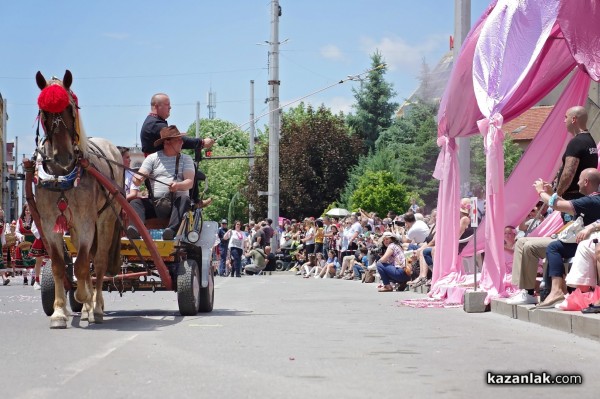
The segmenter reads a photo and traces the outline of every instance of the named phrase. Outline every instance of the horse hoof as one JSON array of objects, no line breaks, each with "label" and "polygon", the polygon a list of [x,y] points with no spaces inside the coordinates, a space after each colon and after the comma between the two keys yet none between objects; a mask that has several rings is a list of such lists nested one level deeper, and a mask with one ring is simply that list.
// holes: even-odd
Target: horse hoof
[{"label": "horse hoof", "polygon": [[88,321],[88,316],[86,312],[82,312],[80,317],[80,321]]},{"label": "horse hoof", "polygon": [[51,320],[50,328],[53,329],[66,329],[67,327],[67,325],[66,320],[61,319],[57,319],[55,320]]},{"label": "horse hoof", "polygon": [[94,323],[97,324],[102,324],[104,322],[103,318],[103,314],[94,314]]}]

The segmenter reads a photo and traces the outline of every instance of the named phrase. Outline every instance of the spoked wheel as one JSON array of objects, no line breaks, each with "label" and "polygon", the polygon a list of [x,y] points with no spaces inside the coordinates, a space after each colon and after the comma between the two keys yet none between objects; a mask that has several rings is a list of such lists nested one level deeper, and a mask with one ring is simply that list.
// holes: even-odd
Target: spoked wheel
[{"label": "spoked wheel", "polygon": [[197,314],[200,306],[200,271],[197,262],[192,259],[183,260],[179,265],[177,275],[177,293],[179,309],[182,316],[193,316]]},{"label": "spoked wheel", "polygon": [[200,301],[198,311],[204,313],[210,312],[213,310],[214,298],[214,274],[211,269],[208,274],[208,286],[204,289],[200,284],[199,291]]}]

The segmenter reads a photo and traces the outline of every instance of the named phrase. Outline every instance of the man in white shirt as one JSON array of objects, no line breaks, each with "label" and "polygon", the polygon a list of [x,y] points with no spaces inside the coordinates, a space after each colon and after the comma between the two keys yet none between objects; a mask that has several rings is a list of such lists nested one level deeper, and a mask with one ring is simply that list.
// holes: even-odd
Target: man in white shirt
[{"label": "man in white shirt", "polygon": [[416,220],[414,213],[408,213],[404,215],[405,225],[405,229],[407,229],[407,233],[404,242],[411,244],[417,244],[417,248],[410,248],[410,244],[408,249],[417,249],[419,244],[423,243],[429,234],[430,230],[429,226],[425,222],[421,220]]},{"label": "man in white shirt", "polygon": [[[191,201],[189,197],[189,191],[194,182],[195,170],[192,158],[188,155],[181,153],[183,142],[184,133],[180,133],[176,126],[172,125],[161,129],[160,134],[161,138],[154,143],[155,147],[165,144],[163,149],[148,156],[144,161],[137,174],[132,178],[132,182],[139,186],[142,182],[143,176],[149,176],[156,180],[153,186],[154,202],[147,198],[138,198],[131,201],[131,205],[142,221],[154,217],[170,217],[168,226],[163,233],[163,240],[173,240],[181,222],[183,215],[191,206]],[[139,231],[131,224],[127,229],[127,233],[130,238],[140,238]]]}]

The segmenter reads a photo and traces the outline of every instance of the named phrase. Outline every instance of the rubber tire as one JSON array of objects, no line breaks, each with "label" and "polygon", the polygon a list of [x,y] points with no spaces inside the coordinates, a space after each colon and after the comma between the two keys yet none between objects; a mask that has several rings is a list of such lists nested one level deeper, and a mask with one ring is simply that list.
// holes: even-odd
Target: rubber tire
[{"label": "rubber tire", "polygon": [[200,271],[197,262],[192,259],[187,259],[179,263],[177,275],[177,294],[179,310],[182,316],[195,316],[198,312],[200,301]]},{"label": "rubber tire", "polygon": [[[209,271],[208,276],[209,281],[208,286],[204,289],[200,284],[199,291],[200,289],[199,296],[200,300],[198,310],[199,312],[204,313],[212,312],[214,303],[214,273]],[[201,283],[201,281],[198,282]]]},{"label": "rubber tire", "polygon": [[55,290],[54,278],[53,277],[51,263],[47,261],[47,264],[42,268],[41,289],[41,295],[42,305],[44,312],[47,316],[51,316],[54,312]]},{"label": "rubber tire", "polygon": [[70,307],[73,312],[81,312],[83,307],[83,304],[79,302],[75,299],[75,289],[71,289],[68,293]]},{"label": "rubber tire", "polygon": [[276,271],[283,271],[285,269],[285,265],[283,261],[281,260],[277,260],[276,263],[276,268],[275,266]]}]

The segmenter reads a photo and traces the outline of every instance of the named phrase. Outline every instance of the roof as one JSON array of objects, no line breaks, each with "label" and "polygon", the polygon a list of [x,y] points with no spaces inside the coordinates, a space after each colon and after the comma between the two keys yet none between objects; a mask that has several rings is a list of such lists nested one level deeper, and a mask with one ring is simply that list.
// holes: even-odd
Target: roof
[{"label": "roof", "polygon": [[535,136],[555,106],[536,106],[528,110],[509,122],[504,124],[502,128],[506,135],[511,137],[516,142],[531,141]]}]

